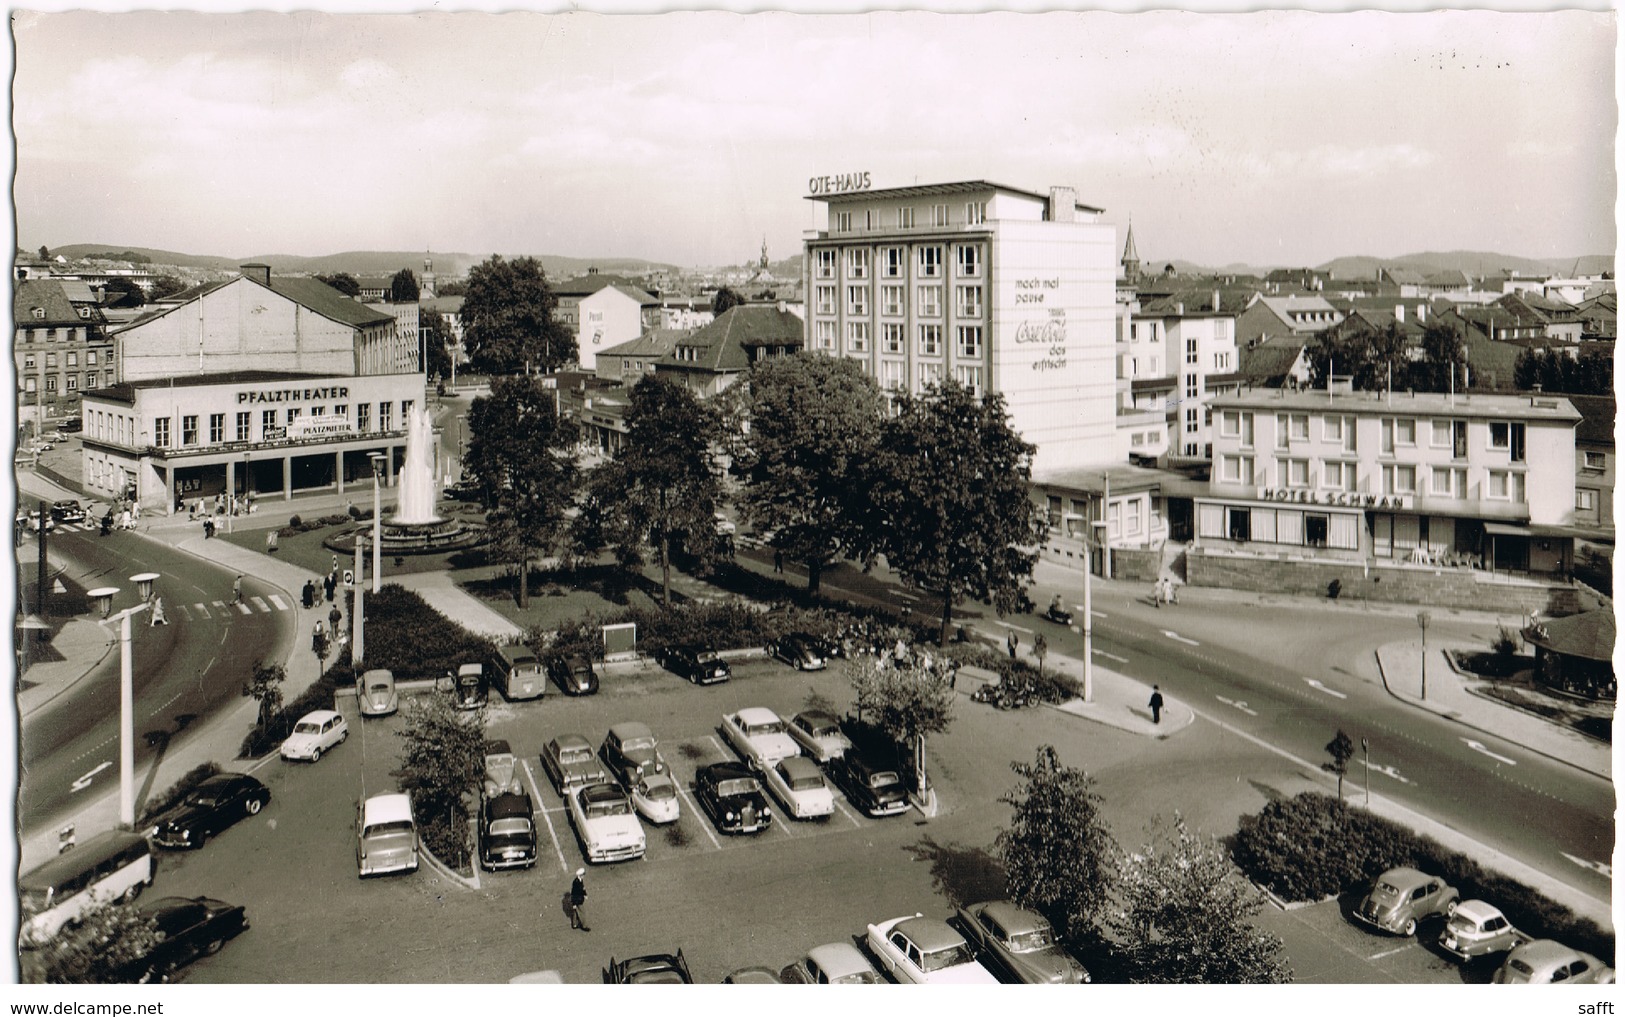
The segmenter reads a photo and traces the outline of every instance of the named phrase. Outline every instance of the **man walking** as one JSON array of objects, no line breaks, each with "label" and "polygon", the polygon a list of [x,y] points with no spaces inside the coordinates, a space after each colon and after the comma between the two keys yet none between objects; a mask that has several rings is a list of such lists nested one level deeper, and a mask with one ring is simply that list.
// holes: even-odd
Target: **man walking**
[{"label": "man walking", "polygon": [[150,628],[159,625],[168,625],[162,598],[155,593],[152,597],[150,612]]},{"label": "man walking", "polygon": [[585,868],[578,868],[570,888],[568,898],[568,906],[572,925],[572,929],[579,929],[584,932],[591,931],[585,922],[583,908],[587,896],[584,879],[586,872]]},{"label": "man walking", "polygon": [[242,584],[243,576],[239,573],[235,579],[233,585],[233,598],[232,602],[235,606],[243,603]]},{"label": "man walking", "polygon": [[1153,724],[1160,724],[1160,716],[1164,705],[1164,701],[1159,689],[1159,685],[1154,685],[1152,694],[1148,704],[1153,716]]},{"label": "man walking", "polygon": [[1019,639],[1015,632],[1011,631],[1007,635],[1006,643],[1009,656],[1012,660],[1016,658]]},{"label": "man walking", "polygon": [[315,601],[315,589],[313,580],[307,580],[302,589],[302,604],[305,609],[313,609]]}]

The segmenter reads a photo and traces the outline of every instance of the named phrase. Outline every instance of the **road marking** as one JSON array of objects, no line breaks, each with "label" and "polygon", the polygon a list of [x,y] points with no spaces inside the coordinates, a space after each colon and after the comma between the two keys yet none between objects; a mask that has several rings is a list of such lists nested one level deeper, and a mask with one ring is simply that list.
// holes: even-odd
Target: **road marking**
[{"label": "road marking", "polygon": [[1395,767],[1390,764],[1386,764],[1381,766],[1374,766],[1370,767],[1371,770],[1405,784],[1413,784],[1414,782],[1403,776],[1399,773]]},{"label": "road marking", "polygon": [[1313,688],[1340,699],[1344,699],[1348,698],[1346,694],[1328,687],[1318,680],[1306,677],[1302,679]]},{"label": "road marking", "polygon": [[1093,649],[1093,655],[1104,657],[1120,663],[1127,663],[1129,659],[1098,649]]},{"label": "road marking", "polygon": [[[1105,619],[1109,617],[1105,612],[1096,610],[1089,613],[1094,617],[1097,618]],[[1081,606],[1079,606],[1075,609],[1081,611]]]},{"label": "road marking", "polygon": [[[272,607],[268,605],[264,599],[258,596],[252,596],[250,599],[254,606],[258,607],[261,613],[268,613],[272,611]],[[243,613],[249,613],[246,609]]]},{"label": "road marking", "polygon": [[716,848],[721,849],[720,843],[711,829],[708,817],[693,798],[686,791],[682,783],[675,780],[673,782],[679,795],[688,803],[690,815],[694,816],[701,827]]},{"label": "road marking", "polygon": [[1167,638],[1192,646],[1198,646],[1202,645],[1198,641],[1184,637],[1170,630],[1162,630],[1162,634]]},{"label": "road marking", "polygon": [[1511,765],[1517,765],[1516,760],[1500,755],[1492,751],[1482,743],[1464,737],[1460,739],[1470,748],[1488,756],[1498,761]]},{"label": "road marking", "polygon": [[[834,804],[841,814],[851,821],[854,827],[861,828],[862,825],[850,809],[840,797],[836,797]],[[832,791],[836,789],[832,788]]]},{"label": "road marking", "polygon": [[177,608],[180,612],[184,620],[189,622],[194,620],[191,615],[190,611],[186,605],[182,604],[177,606]]},{"label": "road marking", "polygon": [[209,612],[206,605],[202,602],[196,602],[193,606],[198,613],[205,619],[209,619],[212,617]]},{"label": "road marking", "polygon": [[1377,960],[1388,957],[1407,950],[1413,949],[1417,944],[1413,942],[1384,951],[1373,954],[1369,956],[1368,960]]},{"label": "road marking", "polygon": [[1595,871],[1610,879],[1612,875],[1612,868],[1610,864],[1581,858],[1564,852],[1560,852],[1566,859],[1578,866]]},{"label": "road marking", "polygon": [[[551,822],[547,815],[548,809],[539,809],[549,830],[549,836],[553,843],[562,871],[568,873],[569,867],[566,861],[558,838]],[[522,758],[520,762],[532,790],[533,799],[539,803],[542,799],[528,761]]]},{"label": "road marking", "polygon": [[1241,701],[1231,700],[1222,696],[1215,696],[1217,700],[1241,711],[1253,716],[1259,716],[1256,710],[1249,708],[1245,701]]},{"label": "road marking", "polygon": [[238,602],[233,605],[237,608],[240,614],[244,615],[248,615],[253,613],[251,608],[247,602]]},{"label": "road marking", "polygon": [[95,775],[112,766],[111,761],[104,761],[73,782],[70,793],[76,793],[88,787]]},{"label": "road marking", "polygon": [[289,609],[290,603],[284,602],[280,595],[272,594],[268,596],[270,600],[275,606],[275,609],[280,611]]}]

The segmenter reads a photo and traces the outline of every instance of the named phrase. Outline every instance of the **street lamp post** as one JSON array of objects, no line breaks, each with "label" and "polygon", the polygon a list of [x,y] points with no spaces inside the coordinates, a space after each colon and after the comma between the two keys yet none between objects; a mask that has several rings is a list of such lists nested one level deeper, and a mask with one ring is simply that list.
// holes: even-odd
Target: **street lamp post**
[{"label": "street lamp post", "polygon": [[363,605],[364,585],[364,568],[363,535],[358,530],[355,536],[355,558],[352,617],[352,641],[351,648],[352,664],[364,660],[364,609]]},{"label": "street lamp post", "polygon": [[95,600],[101,613],[103,626],[110,621],[117,622],[120,645],[120,782],[119,823],[123,829],[134,829],[134,741],[133,670],[131,617],[146,610],[156,573],[142,573],[130,578],[137,583],[141,596],[140,602],[110,617],[112,599],[119,592],[117,587],[102,587],[87,592]]},{"label": "street lamp post", "polygon": [[1369,809],[1370,799],[1370,765],[1369,742],[1367,736],[1362,736],[1361,741],[1361,746],[1364,754],[1365,772],[1365,805]]},{"label": "street lamp post", "polygon": [[372,469],[374,485],[373,554],[372,593],[378,593],[381,586],[381,499],[380,478],[385,457],[383,453],[375,452],[368,454]]},{"label": "street lamp post", "polygon": [[[1086,551],[1083,562],[1084,566],[1084,579],[1082,612],[1083,656],[1083,698],[1085,702],[1092,702],[1093,613],[1092,608],[1092,561],[1089,553],[1095,545],[1091,535],[1084,535],[1083,540]],[[1104,531],[1105,523],[1100,521],[1091,522],[1091,528],[1100,527]]]},{"label": "street lamp post", "polygon": [[1417,615],[1417,622],[1421,630],[1422,647],[1421,658],[1421,699],[1425,701],[1427,689],[1426,683],[1427,643],[1427,630],[1431,617],[1428,611],[1420,611]]}]

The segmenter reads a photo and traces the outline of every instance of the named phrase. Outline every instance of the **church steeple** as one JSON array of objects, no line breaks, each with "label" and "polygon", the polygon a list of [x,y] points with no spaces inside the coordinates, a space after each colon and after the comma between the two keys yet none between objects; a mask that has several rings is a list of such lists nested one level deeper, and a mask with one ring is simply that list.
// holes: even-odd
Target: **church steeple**
[{"label": "church steeple", "polygon": [[767,241],[764,234],[762,243],[759,264],[759,268],[764,272],[769,268],[769,261]]},{"label": "church steeple", "polygon": [[1132,227],[1132,220],[1130,220],[1127,230],[1126,240],[1121,262],[1126,280],[1131,283],[1137,282],[1140,270],[1140,262],[1135,243]]}]

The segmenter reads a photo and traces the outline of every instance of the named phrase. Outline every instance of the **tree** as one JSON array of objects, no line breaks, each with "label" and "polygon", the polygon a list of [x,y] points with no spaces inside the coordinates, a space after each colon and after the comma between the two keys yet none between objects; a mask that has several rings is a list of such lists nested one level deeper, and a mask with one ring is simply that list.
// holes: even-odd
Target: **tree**
[{"label": "tree", "polygon": [[49,249],[46,245],[41,245],[38,251],[38,255],[41,260],[50,260],[51,256]]},{"label": "tree", "polygon": [[316,280],[331,287],[352,298],[359,298],[361,291],[358,281],[348,273],[339,273],[328,275],[315,275]]},{"label": "tree", "polygon": [[418,301],[420,294],[420,288],[415,276],[409,268],[401,268],[391,279],[388,297],[390,302],[403,303],[414,303]]},{"label": "tree", "polygon": [[723,286],[716,291],[713,300],[712,309],[715,317],[719,317],[732,307],[742,305],[747,302],[745,297],[731,287]]},{"label": "tree", "polygon": [[1352,740],[1342,729],[1338,729],[1333,740],[1327,744],[1326,750],[1332,757],[1331,771],[1337,775],[1337,795],[1341,803],[1343,782],[1348,770],[1348,763],[1356,751]]},{"label": "tree", "polygon": [[549,373],[577,358],[576,337],[552,317],[558,302],[540,265],[533,257],[522,257],[509,262],[497,254],[470,270],[462,312],[465,344],[475,370],[492,374],[526,372]]},{"label": "tree", "polygon": [[172,275],[161,275],[152,280],[147,291],[147,300],[156,301],[186,290],[186,284],[180,279]]},{"label": "tree", "polygon": [[566,532],[565,511],[571,507],[580,481],[576,449],[580,431],[575,421],[557,414],[554,393],[533,377],[497,378],[489,395],[475,399],[469,411],[470,439],[464,468],[481,486],[485,504],[494,508],[488,519],[499,556],[519,566],[519,606],[528,607],[529,562],[556,549]]},{"label": "tree", "polygon": [[455,709],[448,697],[437,695],[410,698],[405,707],[406,725],[395,733],[406,741],[399,768],[393,772],[401,789],[411,795],[415,813],[426,823],[438,823],[440,816],[446,816],[448,830],[456,844],[465,843],[467,804],[479,794],[485,748],[486,708],[470,711]]},{"label": "tree", "polygon": [[1465,340],[1459,325],[1454,321],[1435,319],[1427,325],[1422,338],[1423,360],[1412,368],[1412,387],[1420,391],[1440,392],[1449,390],[1453,385],[1465,387],[1466,380],[1460,369],[1466,362]]},{"label": "tree", "polygon": [[158,932],[154,918],[137,908],[99,900],[83,911],[76,927],[63,929],[53,936],[43,937],[28,930],[28,922],[35,912],[25,895],[20,916],[24,931],[20,937],[22,949],[18,953],[20,981],[29,984],[110,984],[130,981],[132,972],[158,943]]},{"label": "tree", "polygon": [[946,659],[932,660],[918,654],[908,662],[885,658],[863,658],[847,663],[847,675],[855,693],[855,702],[859,715],[886,732],[896,744],[907,747],[912,757],[916,790],[923,794],[929,787],[926,777],[924,749],[926,735],[945,732],[950,722],[955,695],[949,684],[949,663]]},{"label": "tree", "polygon": [[802,352],[793,357],[755,361],[744,385],[733,385],[727,392],[749,392],[744,415],[750,426],[728,430],[739,438],[732,448],[734,472],[743,478],[744,486],[738,502],[747,519],[760,530],[773,532],[772,545],[792,560],[807,565],[809,593],[818,593],[822,571],[833,561],[862,544],[862,469],[874,454],[884,407],[877,385],[855,360]]},{"label": "tree", "polygon": [[881,552],[905,584],[941,598],[940,644],[946,644],[954,605],[968,596],[990,601],[1001,615],[1016,609],[1048,527],[1045,512],[1029,498],[1033,447],[1011,430],[1001,394],[990,393],[978,400],[971,390],[952,381],[928,388],[923,396],[898,393],[895,417],[883,423],[867,479],[866,560]]},{"label": "tree", "polygon": [[994,851],[1005,871],[1007,893],[1016,903],[1045,915],[1062,938],[1074,945],[1098,939],[1112,875],[1116,847],[1100,807],[1104,799],[1094,790],[1095,780],[1083,770],[1061,765],[1055,747],[1046,744],[1038,747],[1033,763],[1011,762],[1011,767],[1024,782],[998,798],[1014,810],[1010,824],[998,831]]},{"label": "tree", "polygon": [[281,687],[287,677],[285,665],[261,660],[255,664],[250,679],[243,685],[242,694],[257,701],[259,705],[258,726],[263,729],[269,728],[281,713],[284,697]]},{"label": "tree", "polygon": [[1166,983],[1283,983],[1291,980],[1291,969],[1280,953],[1283,941],[1249,922],[1264,906],[1260,892],[1243,878],[1223,847],[1213,838],[1191,833],[1177,812],[1171,826],[1160,819],[1153,821],[1149,841],[1137,852],[1118,859],[1116,889],[1118,904],[1110,925],[1135,981]]},{"label": "tree", "polygon": [[118,308],[131,308],[143,306],[146,300],[145,294],[138,284],[126,277],[112,277],[106,280],[103,290],[103,306]]},{"label": "tree", "polygon": [[670,608],[670,555],[674,540],[687,548],[704,565],[710,562],[714,549],[716,503],[720,494],[720,474],[714,462],[711,443],[719,431],[714,409],[699,402],[688,388],[658,375],[647,375],[632,390],[626,418],[627,437],[613,459],[594,470],[587,482],[587,495],[575,528],[577,546],[587,550],[611,544],[624,568],[640,565],[645,541],[654,541],[662,573],[662,605]]},{"label": "tree", "polygon": [[428,377],[447,378],[452,372],[452,359],[456,342],[455,336],[449,324],[439,311],[430,307],[420,309],[419,327],[423,337],[426,357],[425,372]]}]

